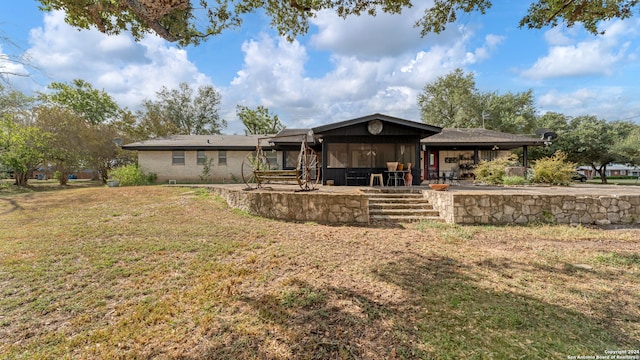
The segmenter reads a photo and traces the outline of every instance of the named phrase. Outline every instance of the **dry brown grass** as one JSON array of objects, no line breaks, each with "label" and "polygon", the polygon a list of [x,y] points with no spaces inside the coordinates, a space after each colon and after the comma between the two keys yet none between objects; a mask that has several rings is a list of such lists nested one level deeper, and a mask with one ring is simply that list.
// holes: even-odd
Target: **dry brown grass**
[{"label": "dry brown grass", "polygon": [[85,189],[0,196],[0,358],[193,358],[236,359],[527,358],[565,358],[570,355],[603,355],[605,350],[640,348],[640,230],[604,230],[555,226],[515,227],[464,227],[429,223],[368,227],[289,223],[253,217],[231,209],[205,191],[158,187]]}]

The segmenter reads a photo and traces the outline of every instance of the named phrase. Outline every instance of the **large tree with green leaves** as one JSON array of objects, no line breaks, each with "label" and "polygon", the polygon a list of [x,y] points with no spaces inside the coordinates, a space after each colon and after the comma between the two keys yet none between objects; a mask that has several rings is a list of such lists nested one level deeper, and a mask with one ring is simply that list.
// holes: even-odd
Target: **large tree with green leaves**
[{"label": "large tree with green leaves", "polygon": [[531,90],[519,93],[499,94],[495,92],[481,92],[476,87],[473,73],[466,73],[461,69],[457,69],[452,72],[438,78],[434,81],[425,85],[422,93],[417,97],[421,112],[422,121],[429,124],[444,127],[469,128],[477,128],[482,127],[493,130],[513,133],[528,134],[532,133],[536,119],[533,94]]},{"label": "large tree with green leaves", "polygon": [[69,83],[52,82],[48,87],[52,92],[40,95],[41,99],[47,102],[63,106],[68,108],[86,120],[89,124],[99,124],[114,120],[119,116],[121,110],[117,104],[109,94],[102,90],[97,90],[89,83],[81,79],[77,79]]},{"label": "large tree with green leaves", "polygon": [[[271,26],[290,39],[307,32],[309,28],[309,20],[322,10],[331,10],[343,18],[364,14],[374,15],[379,11],[387,13],[399,13],[415,4],[409,0],[209,0],[39,0],[44,11],[63,10],[66,14],[66,22],[78,28],[94,27],[107,34],[115,34],[128,30],[137,38],[143,37],[145,33],[153,32],[165,39],[182,45],[197,44],[203,39],[220,33],[227,29],[241,27],[245,14],[261,12],[271,19]],[[589,31],[595,34],[599,33],[598,24],[604,20],[630,18],[638,7],[638,0],[614,0],[606,1],[584,0],[533,0],[520,22],[520,27],[537,28],[562,24],[570,27],[579,22]],[[483,14],[492,7],[491,0],[435,0],[416,23],[423,35],[432,32],[440,33],[449,24],[455,22],[461,14],[477,12]]]},{"label": "large tree with green leaves", "polygon": [[624,151],[621,150],[621,144],[631,137],[638,127],[634,123],[619,121],[611,122],[592,116],[580,116],[572,118],[556,113],[550,113],[539,118],[538,122],[541,127],[549,129],[558,135],[549,146],[541,150],[539,154],[550,153],[560,150],[566,154],[568,160],[580,165],[590,165],[600,176],[602,183],[607,183],[606,169],[609,164],[617,162],[627,162]]},{"label": "large tree with green leaves", "polygon": [[258,135],[275,134],[286,128],[280,121],[277,115],[273,114],[270,114],[269,109],[261,105],[254,109],[241,105],[237,105],[236,110],[237,115],[245,126],[245,133],[248,135]]},{"label": "large tree with green leaves", "polygon": [[635,125],[635,128],[631,130],[625,138],[618,142],[614,146],[614,150],[622,156],[624,162],[633,165],[640,165],[640,125]]},{"label": "large tree with green leaves", "polygon": [[475,80],[472,73],[465,74],[463,70],[459,68],[452,72],[443,76],[439,77],[434,81],[425,85],[423,89],[423,93],[418,96],[418,103],[421,110],[421,117],[423,122],[433,125],[444,127],[480,127],[482,119],[481,97],[475,84]]},{"label": "large tree with green leaves", "polygon": [[5,114],[0,119],[0,163],[6,168],[13,171],[16,185],[21,186],[26,186],[34,171],[37,167],[42,165],[47,157],[49,148],[48,144],[50,136],[39,128],[35,126],[16,122],[10,114]]},{"label": "large tree with green leaves", "polygon": [[227,124],[218,114],[221,97],[220,93],[212,86],[200,86],[196,92],[186,83],[181,83],[177,89],[169,89],[164,87],[156,93],[157,99],[154,101],[146,99],[143,103],[144,110],[139,116],[141,120],[140,126],[148,128],[150,136],[163,136],[175,134],[201,135],[214,134],[220,134]]},{"label": "large tree with green leaves", "polygon": [[72,173],[86,164],[86,153],[88,150],[86,139],[88,133],[93,125],[88,123],[80,116],[69,109],[58,106],[41,106],[36,109],[36,125],[43,131],[49,135],[49,140],[47,146],[47,156],[46,158],[48,165],[53,166],[60,185],[66,185],[69,177]]}]

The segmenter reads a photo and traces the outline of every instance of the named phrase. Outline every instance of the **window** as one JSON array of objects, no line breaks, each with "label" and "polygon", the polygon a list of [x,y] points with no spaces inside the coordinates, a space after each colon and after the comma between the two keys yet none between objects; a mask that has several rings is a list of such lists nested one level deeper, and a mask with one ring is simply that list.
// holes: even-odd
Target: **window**
[{"label": "window", "polygon": [[286,151],[286,155],[284,168],[293,169],[297,168],[298,164],[298,158],[300,153],[299,149],[294,151]]},{"label": "window", "polygon": [[265,151],[264,154],[267,159],[268,162],[271,169],[278,169],[277,154],[277,152],[275,151]]},{"label": "window", "polygon": [[498,156],[498,152],[493,150],[481,150],[480,153],[480,160],[483,161],[490,161],[496,159]]},{"label": "window", "polygon": [[206,154],[204,150],[198,150],[197,153],[197,165],[203,165],[206,163],[207,159],[207,158]]},{"label": "window", "polygon": [[218,165],[226,165],[227,163],[227,154],[226,150],[219,150],[218,153]]},{"label": "window", "polygon": [[328,144],[327,155],[328,164],[327,165],[328,168],[344,168],[348,167],[347,164],[347,144],[333,143]]},{"label": "window", "polygon": [[172,164],[175,165],[184,165],[185,163],[185,155],[183,150],[174,150],[172,153]]}]

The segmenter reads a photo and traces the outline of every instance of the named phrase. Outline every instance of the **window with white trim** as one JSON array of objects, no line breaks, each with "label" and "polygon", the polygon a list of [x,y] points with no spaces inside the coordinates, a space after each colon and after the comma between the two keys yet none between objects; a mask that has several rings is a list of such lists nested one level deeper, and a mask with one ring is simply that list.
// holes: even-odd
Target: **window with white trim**
[{"label": "window with white trim", "polygon": [[218,153],[218,165],[226,165],[227,163],[227,151],[225,150],[219,150]]},{"label": "window with white trim", "polygon": [[185,154],[183,150],[176,150],[172,151],[172,164],[175,165],[184,165],[185,163]]}]

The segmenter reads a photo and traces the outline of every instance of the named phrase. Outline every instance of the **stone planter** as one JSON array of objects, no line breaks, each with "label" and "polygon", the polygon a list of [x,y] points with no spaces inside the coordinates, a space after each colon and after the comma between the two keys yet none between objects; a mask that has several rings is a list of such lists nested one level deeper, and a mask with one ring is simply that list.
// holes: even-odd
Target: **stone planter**
[{"label": "stone planter", "polygon": [[386,163],[388,171],[396,171],[397,168],[399,163],[397,162],[388,162]]}]

